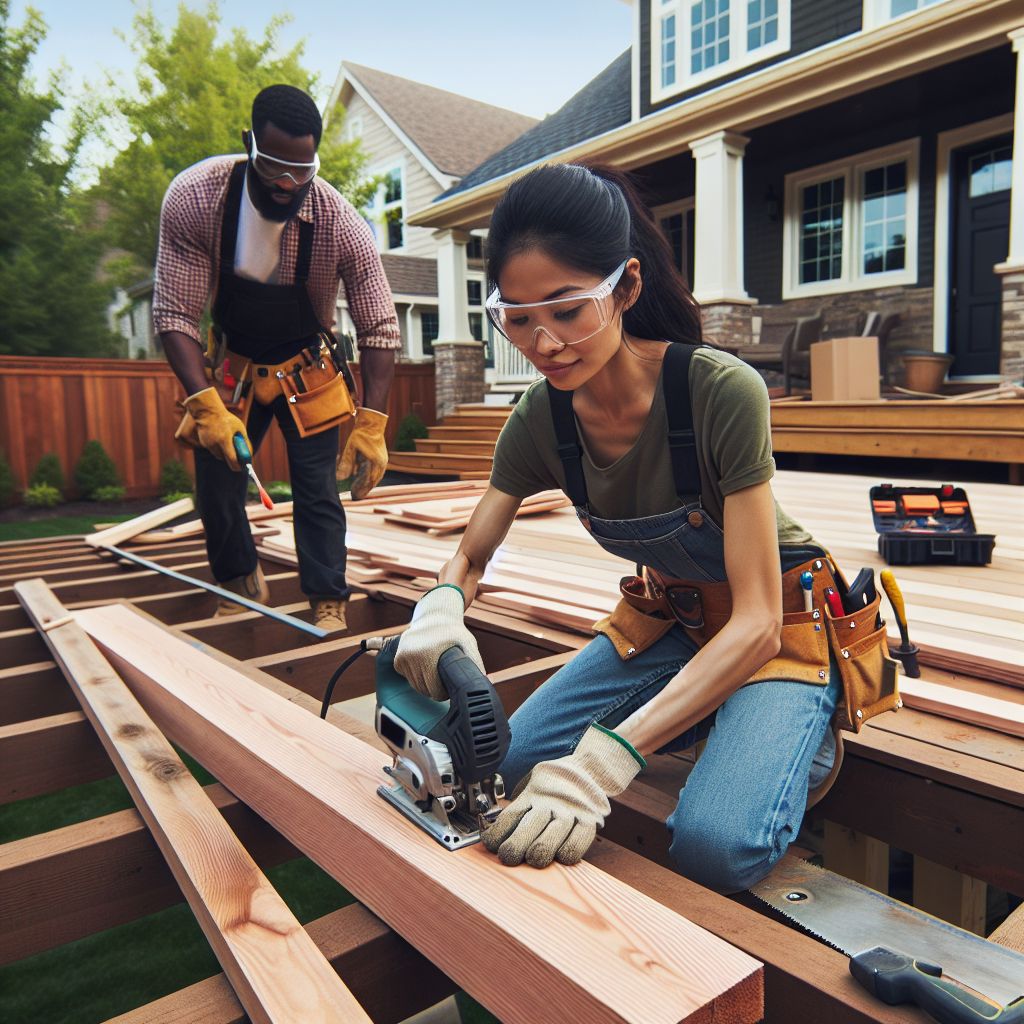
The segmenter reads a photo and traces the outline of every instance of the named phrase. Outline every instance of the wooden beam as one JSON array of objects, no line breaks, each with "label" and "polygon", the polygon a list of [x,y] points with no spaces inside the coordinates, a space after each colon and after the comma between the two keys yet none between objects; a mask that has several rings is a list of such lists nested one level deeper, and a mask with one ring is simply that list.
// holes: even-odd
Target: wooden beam
[{"label": "wooden beam", "polygon": [[113,775],[114,769],[81,711],[71,711],[25,722],[19,722],[0,727],[0,805],[49,793],[70,786],[92,781]]},{"label": "wooden beam", "polygon": [[1024,954],[1024,904],[1020,904],[988,937],[989,940]]},{"label": "wooden beam", "polygon": [[883,894],[889,894],[889,846],[884,842],[831,821],[825,821],[824,866],[834,872],[859,882]]},{"label": "wooden beam", "polygon": [[944,686],[922,678],[900,678],[900,694],[905,703],[910,707],[1017,736],[1024,737],[1024,703],[1001,699],[979,694],[953,686]]},{"label": "wooden beam", "polygon": [[7,725],[42,717],[76,710],[78,705],[68,688],[60,671],[51,660],[0,670],[0,725]]},{"label": "wooden beam", "polygon": [[43,636],[150,829],[250,1019],[261,1024],[302,1020],[370,1023],[370,1018],[329,966],[287,906],[203,792],[201,787],[122,681],[41,579],[17,584],[16,594]]},{"label": "wooden beam", "polygon": [[138,535],[162,525],[193,511],[195,507],[191,497],[186,497],[124,522],[85,537],[85,543],[97,548],[118,545]]},{"label": "wooden beam", "polygon": [[[334,968],[346,981],[353,994],[377,1024],[397,1024],[457,991],[457,986],[375,916],[358,904],[352,904],[308,924],[306,928],[311,938]],[[204,980],[110,1020],[106,1024],[193,1024],[244,1024],[246,1019],[242,1008],[224,974]]]},{"label": "wooden beam", "polygon": [[986,933],[987,903],[987,887],[984,882],[916,855],[913,859],[913,905],[923,911],[983,937]]},{"label": "wooden beam", "polygon": [[[736,1023],[761,1019],[760,965],[689,923],[587,867],[505,870],[479,846],[452,854],[392,811],[374,792],[381,780],[379,753],[231,672],[125,609],[112,607],[79,613],[78,619],[122,672],[160,725],[242,798],[507,1024],[542,1019],[552,1006],[585,1020],[677,1021],[699,1019],[714,1000],[728,996]],[[436,927],[442,915],[459,926]],[[587,919],[601,922],[601,929],[586,928]]]}]

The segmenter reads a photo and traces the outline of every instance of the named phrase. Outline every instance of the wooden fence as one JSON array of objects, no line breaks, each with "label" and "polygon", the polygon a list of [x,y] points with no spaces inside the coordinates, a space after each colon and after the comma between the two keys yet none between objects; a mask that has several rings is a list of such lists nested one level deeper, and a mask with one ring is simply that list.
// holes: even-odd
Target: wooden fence
[{"label": "wooden fence", "polygon": [[[18,490],[24,488],[42,454],[56,452],[64,469],[68,496],[74,496],[74,468],[87,440],[99,440],[116,463],[129,498],[158,495],[161,466],[170,459],[179,459],[192,471],[192,451],[174,441],[173,434],[182,414],[176,404],[184,394],[169,365],[161,361],[105,359],[69,359],[2,356],[0,360],[0,450],[11,465]],[[387,440],[392,445],[401,419],[413,411],[428,425],[436,422],[433,364],[398,364],[390,401]],[[279,430],[272,426],[255,462],[263,481],[288,480],[286,451]]]}]

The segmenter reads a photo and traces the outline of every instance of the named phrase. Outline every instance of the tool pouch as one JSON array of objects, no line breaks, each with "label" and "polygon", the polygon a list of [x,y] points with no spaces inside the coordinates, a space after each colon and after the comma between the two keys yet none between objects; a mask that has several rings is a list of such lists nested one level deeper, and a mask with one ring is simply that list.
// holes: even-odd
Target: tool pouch
[{"label": "tool pouch", "polygon": [[660,598],[647,597],[644,580],[636,576],[625,576],[620,581],[620,600],[610,615],[595,623],[594,630],[608,637],[622,661],[626,661],[648,649],[671,629],[675,622],[663,594]]},{"label": "tool pouch", "polygon": [[845,700],[837,710],[839,725],[846,730],[859,732],[865,722],[879,713],[902,706],[898,690],[898,663],[889,655],[886,625],[876,628],[880,599],[879,595],[861,610],[849,615],[834,618],[827,606],[823,606],[833,652],[843,684]]},{"label": "tool pouch", "polygon": [[299,434],[303,438],[321,433],[339,425],[354,415],[355,406],[344,375],[338,371],[322,346],[319,356],[309,366],[298,356],[278,364],[256,364],[251,367],[254,400],[263,405],[269,405],[283,394]]}]

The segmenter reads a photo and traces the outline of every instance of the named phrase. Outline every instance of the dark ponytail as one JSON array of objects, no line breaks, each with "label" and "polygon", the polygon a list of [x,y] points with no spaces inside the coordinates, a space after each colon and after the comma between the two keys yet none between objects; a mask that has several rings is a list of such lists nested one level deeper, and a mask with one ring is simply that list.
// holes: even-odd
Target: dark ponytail
[{"label": "dark ponytail", "polygon": [[701,342],[701,313],[677,268],[668,242],[627,174],[605,166],[576,164],[539,166],[510,185],[493,212],[487,242],[487,272],[493,287],[510,257],[536,247],[565,265],[605,277],[625,260],[635,256],[640,262],[643,285],[638,300],[624,315],[624,329],[636,337],[693,343]]}]

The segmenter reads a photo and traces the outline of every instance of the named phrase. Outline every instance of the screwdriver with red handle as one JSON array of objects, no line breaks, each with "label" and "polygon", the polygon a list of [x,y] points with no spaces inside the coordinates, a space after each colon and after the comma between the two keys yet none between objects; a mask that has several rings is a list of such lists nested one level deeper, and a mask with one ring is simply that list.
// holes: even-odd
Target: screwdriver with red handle
[{"label": "screwdriver with red handle", "polygon": [[236,432],[232,439],[235,452],[240,464],[244,466],[257,490],[263,505],[269,510],[274,510],[274,503],[258,478],[252,463],[253,457],[245,438],[241,432]]}]

